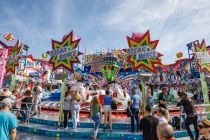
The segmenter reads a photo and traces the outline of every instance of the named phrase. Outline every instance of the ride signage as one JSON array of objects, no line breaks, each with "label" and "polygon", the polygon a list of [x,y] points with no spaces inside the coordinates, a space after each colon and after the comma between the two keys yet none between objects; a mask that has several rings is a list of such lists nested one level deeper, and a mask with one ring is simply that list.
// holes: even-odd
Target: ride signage
[{"label": "ride signage", "polygon": [[158,43],[158,40],[151,41],[149,31],[147,31],[147,32],[137,39],[132,37],[127,37],[129,48],[127,49],[123,49],[127,56],[126,57],[126,62],[130,63],[132,66],[132,70],[137,70],[140,68],[145,68],[153,73],[157,73],[155,66],[156,64],[160,65],[161,63],[160,57],[163,55],[155,51]]},{"label": "ride signage", "polygon": [[68,46],[66,46],[63,48],[54,49],[53,51],[48,52],[51,57],[56,56],[58,57],[57,60],[62,60],[66,59],[70,57],[77,57],[78,55],[78,51],[76,50],[74,50]]},{"label": "ride signage", "polygon": [[207,51],[205,52],[197,52],[196,54],[198,59],[201,59],[201,61],[203,64],[210,63],[210,56],[208,52]]}]

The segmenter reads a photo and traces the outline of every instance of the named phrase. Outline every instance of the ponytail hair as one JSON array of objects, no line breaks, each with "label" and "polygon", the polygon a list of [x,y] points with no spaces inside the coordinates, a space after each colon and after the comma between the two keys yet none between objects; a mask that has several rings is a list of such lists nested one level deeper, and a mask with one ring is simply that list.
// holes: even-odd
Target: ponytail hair
[{"label": "ponytail hair", "polygon": [[170,117],[168,110],[164,109],[165,108],[160,107],[158,110],[161,115],[166,118],[167,121],[169,121]]}]

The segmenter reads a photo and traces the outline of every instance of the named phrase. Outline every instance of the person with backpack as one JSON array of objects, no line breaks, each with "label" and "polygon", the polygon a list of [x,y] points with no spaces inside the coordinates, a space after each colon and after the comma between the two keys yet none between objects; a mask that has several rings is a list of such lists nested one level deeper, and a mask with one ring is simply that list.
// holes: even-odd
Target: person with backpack
[{"label": "person with backpack", "polygon": [[186,94],[182,92],[178,92],[178,97],[179,95],[180,100],[177,105],[178,106],[183,106],[183,108],[187,116],[186,118],[185,125],[185,126],[187,130],[188,135],[190,136],[191,140],[194,140],[194,137],[190,128],[190,125],[193,124],[194,126],[196,137],[195,135],[195,140],[198,140],[199,137],[198,124],[197,125],[198,118],[195,112],[194,106],[192,102],[192,101],[187,98],[187,94]]}]

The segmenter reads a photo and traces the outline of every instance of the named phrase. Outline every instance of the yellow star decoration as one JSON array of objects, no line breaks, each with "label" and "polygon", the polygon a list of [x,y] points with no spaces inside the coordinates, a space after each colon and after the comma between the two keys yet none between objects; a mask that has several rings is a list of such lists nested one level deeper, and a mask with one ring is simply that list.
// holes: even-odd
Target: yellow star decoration
[{"label": "yellow star decoration", "polygon": [[16,66],[19,66],[19,59],[20,59],[19,55],[21,48],[20,41],[18,40],[15,45],[14,48],[9,49],[8,56],[8,60],[6,68],[6,72],[9,73],[7,72],[15,73],[16,69]]},{"label": "yellow star decoration", "polygon": [[[58,56],[52,56],[49,61],[49,63],[53,65],[53,70],[54,70],[61,67],[66,69],[72,72],[74,72],[73,64],[76,63],[80,63],[79,58],[78,60],[78,56],[82,54],[82,53],[78,51],[78,52],[77,56],[68,57],[68,58],[60,60],[59,61]],[[59,41],[52,40],[52,46],[53,50],[56,49],[67,47],[69,47],[70,50],[76,50],[77,47],[80,41],[80,39],[74,40],[73,42],[73,31],[71,32],[66,36],[62,42],[57,42]]]},{"label": "yellow star decoration", "polygon": [[[136,70],[142,67],[145,68],[153,73],[157,73],[155,66],[155,64],[157,64],[161,65],[162,63],[161,64],[161,60],[162,59],[158,58],[162,56],[162,54],[158,53],[158,57],[156,58],[151,58],[140,60],[137,59],[136,55],[128,55],[127,60],[128,62],[132,64],[132,69],[135,70]],[[127,37],[127,41],[128,41],[129,48],[136,47],[148,46],[152,49],[151,50],[155,51],[156,48],[159,40],[152,41],[150,40],[150,36],[149,29],[140,39],[136,40],[130,37]],[[126,49],[123,50],[126,52]]]},{"label": "yellow star decoration", "polygon": [[[195,51],[198,52],[207,52],[207,49],[206,44],[204,39],[203,39],[200,46],[196,43],[194,43]],[[200,58],[199,60],[198,58],[197,64],[198,62],[198,65],[202,71],[206,71],[206,72],[210,73],[210,63],[202,63]]]}]

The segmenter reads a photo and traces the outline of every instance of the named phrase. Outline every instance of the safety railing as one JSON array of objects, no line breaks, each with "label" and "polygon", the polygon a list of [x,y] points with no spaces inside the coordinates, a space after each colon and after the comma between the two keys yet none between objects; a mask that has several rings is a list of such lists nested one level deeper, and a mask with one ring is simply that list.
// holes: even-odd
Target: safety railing
[{"label": "safety railing", "polygon": [[[40,111],[41,113],[41,104],[37,103],[33,103],[23,102],[17,101],[11,104],[13,105],[10,109],[14,114],[15,112],[22,115],[20,112],[22,112],[26,113],[27,119],[26,117],[26,122],[28,122],[29,124],[31,116],[34,114],[31,114],[35,112],[34,110],[35,106],[38,108],[40,108],[39,112]],[[26,107],[23,109],[21,109],[21,105],[24,104]],[[15,108],[12,107],[16,106],[15,107]],[[1,104],[1,100],[0,102]],[[0,109],[1,111],[1,107]]]}]

